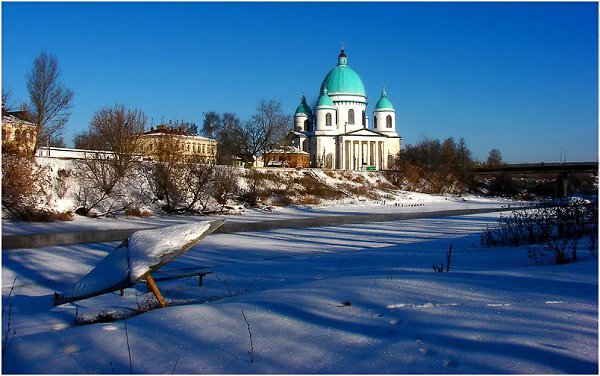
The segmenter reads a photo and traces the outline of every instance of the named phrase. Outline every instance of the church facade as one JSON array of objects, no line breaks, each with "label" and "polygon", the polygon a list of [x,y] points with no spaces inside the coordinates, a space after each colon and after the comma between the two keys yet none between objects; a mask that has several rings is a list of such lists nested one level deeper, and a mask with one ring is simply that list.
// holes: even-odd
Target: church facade
[{"label": "church facade", "polygon": [[401,147],[401,138],[397,132],[395,111],[384,88],[374,110],[372,127],[369,123],[366,92],[362,81],[356,72],[348,66],[346,55],[342,46],[337,65],[325,77],[320,88],[318,100],[314,109],[308,105],[304,96],[294,115],[294,128],[291,134],[291,145],[310,154],[310,166],[329,169],[350,170],[384,170],[390,168]]}]

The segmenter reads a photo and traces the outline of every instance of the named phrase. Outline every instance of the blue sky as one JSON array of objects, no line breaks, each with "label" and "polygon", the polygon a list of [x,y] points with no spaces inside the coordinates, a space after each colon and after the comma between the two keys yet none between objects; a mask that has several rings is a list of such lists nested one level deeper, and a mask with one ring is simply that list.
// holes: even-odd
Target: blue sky
[{"label": "blue sky", "polygon": [[14,102],[27,100],[25,77],[36,55],[45,50],[57,57],[64,84],[75,92],[71,118],[63,133],[68,146],[76,134],[87,128],[93,112],[116,103],[143,110],[156,125],[162,118],[202,123],[205,111],[234,112],[243,120],[251,115],[260,99],[279,99],[285,112],[292,114],[304,93],[312,104],[325,75],[336,65],[340,44],[343,40],[349,64],[365,83],[371,113],[384,85],[397,113],[398,130],[405,144],[414,144],[425,138],[464,137],[474,156],[484,161],[491,147],[500,149],[506,162],[559,161],[563,152],[567,161],[598,160],[598,18],[597,3],[220,3],[3,3],[2,8],[2,88],[10,90]]}]

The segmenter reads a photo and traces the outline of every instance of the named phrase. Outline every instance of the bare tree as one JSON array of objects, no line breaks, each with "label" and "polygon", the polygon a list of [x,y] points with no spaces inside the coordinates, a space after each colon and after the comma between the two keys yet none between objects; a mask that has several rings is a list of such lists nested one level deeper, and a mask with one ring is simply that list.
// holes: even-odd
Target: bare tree
[{"label": "bare tree", "polygon": [[200,212],[207,211],[212,186],[214,182],[215,174],[215,165],[214,160],[207,160],[203,157],[195,156],[187,156],[185,159],[185,164],[182,166],[183,170],[184,195],[185,197],[182,211],[187,212],[196,212],[196,205],[200,206]]},{"label": "bare tree", "polygon": [[487,164],[492,166],[496,166],[502,164],[502,155],[499,149],[495,148],[494,148],[489,151],[489,154],[487,160]]},{"label": "bare tree", "polygon": [[398,181],[407,180],[412,187],[432,193],[439,193],[447,191],[464,191],[472,181],[468,171],[472,163],[471,153],[462,137],[456,142],[452,136],[441,142],[436,139],[426,139],[415,145],[406,145],[399,154],[396,160],[396,166],[402,175],[402,179],[391,178]]},{"label": "bare tree", "polygon": [[244,150],[245,153],[253,156],[261,155],[267,148],[280,145],[284,139],[287,133],[291,119],[289,115],[284,115],[281,110],[281,106],[279,102],[274,100],[266,101],[262,100],[257,107],[257,111],[249,120],[245,122],[241,140],[242,144],[240,145]]},{"label": "bare tree", "polygon": [[215,169],[215,174],[213,186],[213,196],[221,206],[221,210],[222,212],[228,200],[238,194],[240,189],[238,179],[238,172],[231,167],[225,166],[219,166],[219,168]]},{"label": "bare tree", "polygon": [[114,152],[114,158],[108,159],[113,165],[115,171],[119,177],[125,176],[130,170],[136,159],[136,154],[140,152],[141,142],[141,135],[143,134],[147,118],[145,114],[140,110],[136,110],[126,109],[124,105],[115,105],[114,107],[101,109],[94,114],[90,123],[89,131],[76,135],[74,140],[76,147],[91,150],[105,150]]},{"label": "bare tree", "polygon": [[1,103],[2,113],[4,114],[5,111],[10,111],[15,107],[13,102],[12,104],[12,98],[11,91],[7,89],[3,88],[2,90]]},{"label": "bare tree", "polygon": [[31,121],[37,126],[37,136],[33,153],[34,156],[40,144],[41,140],[47,140],[51,141],[61,137],[63,127],[70,117],[70,111],[73,94],[72,90],[65,87],[59,79],[60,73],[56,58],[52,55],[43,52],[35,58],[32,70],[27,77],[27,87],[30,98],[30,102],[26,109],[30,115]]},{"label": "bare tree", "polygon": [[205,118],[203,123],[202,130],[203,135],[209,138],[213,138],[213,139],[217,138],[223,127],[222,119],[221,115],[213,111],[211,111],[204,114]]},{"label": "bare tree", "polygon": [[202,128],[202,134],[207,137],[216,139],[218,143],[217,156],[217,162],[220,164],[231,164],[234,158],[244,153],[240,145],[244,144],[244,132],[241,126],[240,121],[235,114],[229,113],[219,114],[213,111],[204,114],[205,116]]},{"label": "bare tree", "polygon": [[167,212],[174,212],[178,210],[179,204],[183,200],[182,176],[181,163],[183,159],[183,151],[178,146],[174,136],[167,133],[159,139],[156,144],[156,148],[152,154],[153,162],[145,165],[145,176],[155,198],[163,202],[162,209]]},{"label": "bare tree", "polygon": [[161,202],[161,209],[168,213],[203,213],[209,210],[209,204],[215,188],[216,167],[214,159],[194,154],[186,154],[181,143],[175,135],[167,134],[162,136],[157,140],[155,149],[152,154],[153,162],[145,164],[145,174],[147,183],[151,188],[155,199]]},{"label": "bare tree", "polygon": [[100,136],[89,131],[83,131],[83,132],[76,134],[73,139],[75,148],[79,149],[94,150],[102,150],[103,146],[103,142]]},{"label": "bare tree", "polygon": [[[87,153],[85,159],[75,161],[75,176],[78,182],[79,189],[76,195],[78,201],[79,207],[76,212],[77,214],[88,215],[93,210],[100,212],[99,216],[112,213],[128,205],[123,203],[124,197],[124,189],[117,188],[121,179],[116,172],[110,157],[105,154],[97,152]],[[121,184],[121,188],[124,188],[124,184]]]},{"label": "bare tree", "polygon": [[[144,130],[147,117],[139,110],[128,110],[122,105],[115,105],[114,107],[101,109],[93,115],[88,131],[76,135],[75,140],[76,147],[95,151],[86,154],[86,158],[77,162],[77,169],[76,176],[79,182],[79,190],[78,197],[80,206],[79,213],[86,215],[93,209],[101,215],[109,215],[126,209],[136,202],[128,194],[128,187],[133,180],[132,175],[138,162],[137,154],[141,145],[140,137]],[[111,154],[102,153],[101,150],[112,151]],[[143,192],[139,190],[141,197]]]}]

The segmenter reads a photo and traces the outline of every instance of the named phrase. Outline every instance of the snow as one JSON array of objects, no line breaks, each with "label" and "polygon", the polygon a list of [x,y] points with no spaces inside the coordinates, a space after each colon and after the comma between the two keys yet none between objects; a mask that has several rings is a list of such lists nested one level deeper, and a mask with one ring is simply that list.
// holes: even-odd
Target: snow
[{"label": "snow", "polygon": [[[372,201],[346,200],[342,202],[333,202],[316,206],[306,206],[300,205],[284,207],[270,207],[266,209],[240,209],[241,215],[218,215],[201,217],[202,220],[210,218],[224,218],[229,222],[250,222],[345,215],[376,214],[441,211],[455,209],[490,208],[504,207],[520,203],[508,199],[483,197],[471,195],[460,196],[437,196],[413,192],[400,191],[395,200],[385,201]],[[59,232],[86,231],[116,229],[140,229],[160,227],[170,225],[198,222],[198,217],[183,215],[155,216],[147,218],[120,216],[116,218],[92,218],[76,215],[73,221],[49,223],[19,222],[2,219],[2,235],[20,235]]]},{"label": "snow", "polygon": [[134,283],[154,267],[161,263],[161,259],[179,251],[186,245],[201,237],[209,228],[211,222],[206,221],[196,223],[170,226],[162,228],[150,230],[142,230],[135,233],[129,238],[128,248],[129,252],[129,263],[131,267],[130,276],[130,282]]},{"label": "snow", "polygon": [[155,270],[165,265],[170,261],[187,250],[192,245],[204,236],[215,221],[203,221],[196,223],[170,226],[151,230],[141,230],[136,232],[99,262],[97,266],[74,285],[60,295],[59,303],[91,297],[96,295],[130,287],[151,270]]},{"label": "snow", "polygon": [[[527,258],[526,248],[481,248],[479,236],[482,230],[497,223],[500,213],[471,215],[359,224],[210,235],[168,266],[174,269],[204,266],[212,270],[200,288],[194,278],[159,282],[159,288],[171,306],[112,322],[75,326],[75,319],[90,319],[110,312],[125,317],[152,298],[140,284],[125,290],[125,296],[112,293],[52,308],[52,292],[62,291],[87,273],[120,242],[68,245],[4,251],[2,266],[3,303],[11,306],[10,325],[17,332],[3,354],[3,373],[130,373],[129,347],[132,372],[158,374],[239,373],[389,373],[402,374],[425,373],[598,373],[598,258],[582,240],[577,262],[565,265],[537,265]],[[228,221],[254,221],[384,212],[430,211],[467,207],[499,207],[507,201],[408,194],[403,206],[370,203],[340,204],[315,208],[297,207],[265,211],[246,211],[243,216],[227,217]],[[63,231],[88,226],[95,229],[153,227],[208,219],[182,216],[139,219],[111,219],[31,226],[3,221],[3,232]],[[450,243],[454,246],[450,273],[434,273],[431,265],[443,262]],[[3,311],[3,338],[9,315]],[[16,277],[15,288],[9,301],[7,296]],[[419,202],[424,206],[407,206]]]},{"label": "snow", "polygon": [[128,256],[129,252],[127,245],[125,242],[112,251],[103,259],[98,263],[96,267],[75,284],[59,295],[61,305],[64,300],[79,299],[90,297],[100,292],[104,293],[114,291],[120,288],[124,288],[129,286],[130,276],[130,264]]}]

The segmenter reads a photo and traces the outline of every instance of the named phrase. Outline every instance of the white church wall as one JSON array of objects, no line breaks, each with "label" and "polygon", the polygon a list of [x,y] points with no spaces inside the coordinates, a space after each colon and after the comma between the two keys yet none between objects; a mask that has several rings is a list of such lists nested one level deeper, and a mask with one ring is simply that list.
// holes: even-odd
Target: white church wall
[{"label": "white church wall", "polygon": [[[373,130],[380,132],[392,134],[397,134],[396,127],[396,122],[395,113],[391,111],[377,111],[373,113],[377,120],[377,128],[374,127]],[[389,114],[391,117],[391,128],[388,128],[386,119]]]},{"label": "white church wall", "polygon": [[[338,133],[336,126],[336,111],[333,109],[318,109],[316,117],[317,125],[315,129],[315,134],[324,134],[333,135]],[[329,126],[326,125],[326,119],[328,113],[331,117],[331,125]]]},{"label": "white church wall", "polygon": [[[365,117],[366,115],[366,106],[364,103],[350,102],[334,102],[338,111],[339,116],[338,125],[338,129],[339,133],[345,133],[364,128],[368,127],[368,123],[363,126],[362,119],[362,112],[365,111]],[[354,122],[352,125],[349,121],[349,111],[350,109],[354,110]]]},{"label": "white church wall", "polygon": [[336,164],[336,136],[315,136],[316,142],[315,148],[316,156],[316,163],[315,167],[331,169],[335,168]]},{"label": "white church wall", "polygon": [[305,129],[305,121],[308,120],[308,116],[304,114],[296,114],[294,117],[294,130],[300,132],[307,131],[309,131]]}]

